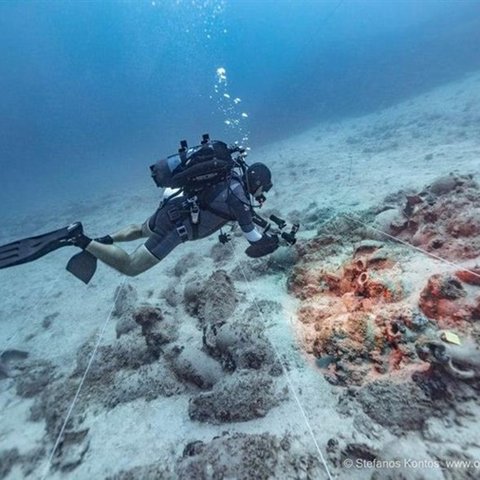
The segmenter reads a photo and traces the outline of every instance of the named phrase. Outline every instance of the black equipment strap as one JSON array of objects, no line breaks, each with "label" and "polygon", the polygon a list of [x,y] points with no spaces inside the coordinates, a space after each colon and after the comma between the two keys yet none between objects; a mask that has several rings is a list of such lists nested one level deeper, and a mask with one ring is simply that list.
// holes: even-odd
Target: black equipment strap
[{"label": "black equipment strap", "polygon": [[168,216],[171,222],[175,224],[177,232],[180,237],[181,241],[184,242],[188,239],[188,232],[184,224],[184,215],[182,215],[182,211],[177,206],[170,208],[167,212]]},{"label": "black equipment strap", "polygon": [[193,240],[199,239],[198,238],[198,227],[199,227],[198,223],[193,223],[193,222],[191,223],[192,227],[192,234]]}]

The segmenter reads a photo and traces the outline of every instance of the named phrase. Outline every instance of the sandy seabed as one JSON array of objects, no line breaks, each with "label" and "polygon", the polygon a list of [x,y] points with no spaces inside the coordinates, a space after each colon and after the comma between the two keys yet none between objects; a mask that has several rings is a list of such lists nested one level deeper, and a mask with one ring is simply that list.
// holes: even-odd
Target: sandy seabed
[{"label": "sandy seabed", "polygon": [[[480,74],[473,75],[374,114],[319,126],[253,152],[249,161],[263,161],[272,167],[276,184],[264,209],[302,225],[296,248],[282,248],[270,257],[252,261],[243,254],[247,242],[235,233],[231,243],[221,246],[216,236],[180,246],[160,265],[137,278],[125,278],[101,265],[91,284],[86,287],[62,268],[72,253],[63,249],[37,262],[1,272],[0,337],[0,478],[107,479],[211,478],[472,479],[480,477],[478,353],[480,304],[475,276],[479,253],[480,217]],[[120,192],[79,204],[59,206],[57,212],[11,222],[3,233],[2,244],[17,237],[27,223],[35,234],[81,219],[88,233],[99,236],[146,218],[156,209],[157,193],[148,179],[135,193]],[[457,333],[462,345],[431,357],[444,329]]]}]

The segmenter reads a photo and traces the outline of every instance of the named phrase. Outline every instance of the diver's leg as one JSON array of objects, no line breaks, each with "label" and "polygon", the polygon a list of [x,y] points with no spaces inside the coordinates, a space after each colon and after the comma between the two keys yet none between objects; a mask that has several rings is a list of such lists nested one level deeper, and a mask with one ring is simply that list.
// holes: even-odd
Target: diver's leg
[{"label": "diver's leg", "polygon": [[155,234],[150,226],[150,219],[147,219],[142,225],[142,238],[147,238]]},{"label": "diver's leg", "polygon": [[159,263],[160,260],[154,255],[143,245],[139,247],[131,254],[129,254],[119,247],[114,245],[106,245],[93,240],[84,249],[106,264],[118,271],[128,276],[135,276],[149,269]]},{"label": "diver's leg", "polygon": [[143,228],[143,224],[133,224],[111,235],[113,242],[127,242],[137,240],[144,237]]},{"label": "diver's leg", "polygon": [[154,233],[149,223],[154,220],[156,216],[157,211],[154,216],[149,218],[142,224],[133,224],[107,237],[110,237],[110,242],[102,242],[100,243],[125,242],[134,241],[143,238],[148,238]]},{"label": "diver's leg", "polygon": [[[142,225],[138,225],[134,228],[130,227],[121,231],[114,235],[112,239],[119,242],[118,238],[128,239],[148,237],[147,241],[130,255],[118,246],[103,243],[98,241],[87,239],[83,247],[79,245],[100,260],[118,271],[129,276],[135,276],[145,271],[158,263],[164,258],[178,245],[182,242],[177,230],[168,217],[167,213],[159,209],[155,214]],[[158,228],[153,231],[153,224]]]},{"label": "diver's leg", "polygon": [[148,224],[149,220],[148,219],[145,223],[141,224],[133,224],[111,235],[107,235],[102,237],[96,238],[95,240],[101,243],[110,245],[114,243],[134,241],[143,238],[147,238],[153,233]]}]

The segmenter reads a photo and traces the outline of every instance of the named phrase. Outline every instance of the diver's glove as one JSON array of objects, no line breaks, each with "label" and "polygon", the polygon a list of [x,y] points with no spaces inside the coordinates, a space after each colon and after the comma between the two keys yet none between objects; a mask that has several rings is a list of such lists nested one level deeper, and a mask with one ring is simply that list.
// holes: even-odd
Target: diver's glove
[{"label": "diver's glove", "polygon": [[275,251],[279,246],[279,237],[276,235],[271,235],[263,234],[261,239],[255,242],[252,242],[250,246],[244,251],[249,257],[254,258],[258,258],[269,254]]},{"label": "diver's glove", "polygon": [[94,239],[95,241],[103,244],[110,245],[114,243],[114,242],[113,238],[109,235],[105,235],[107,236],[99,237]]}]

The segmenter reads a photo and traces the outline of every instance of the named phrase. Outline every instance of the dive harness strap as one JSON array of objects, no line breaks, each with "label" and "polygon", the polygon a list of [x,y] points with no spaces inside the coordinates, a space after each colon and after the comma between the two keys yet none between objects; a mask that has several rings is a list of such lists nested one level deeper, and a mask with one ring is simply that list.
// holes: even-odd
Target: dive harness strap
[{"label": "dive harness strap", "polygon": [[182,242],[188,241],[188,232],[183,222],[184,218],[183,211],[176,207],[172,207],[167,210],[167,214],[171,222],[175,224],[177,232]]},{"label": "dive harness strap", "polygon": [[171,222],[175,224],[177,232],[182,242],[188,241],[188,231],[184,224],[185,217],[185,213],[189,212],[192,228],[192,236],[194,240],[198,238],[198,231],[200,215],[200,210],[197,197],[194,196],[187,199],[181,206],[182,208],[175,206],[166,211]]},{"label": "dive harness strap", "polygon": [[189,206],[190,216],[192,227],[192,234],[193,240],[198,239],[198,229],[199,225],[200,209],[198,203],[198,199],[196,195],[187,199]]},{"label": "dive harness strap", "polygon": [[[185,219],[185,213],[189,211],[192,228],[192,239],[194,240],[198,239],[198,230],[200,218],[200,204],[202,209],[208,211],[213,214],[228,221],[233,221],[236,219],[234,215],[226,213],[211,207],[204,195],[200,195],[201,199],[196,195],[191,195],[181,204],[182,209],[176,206],[166,210],[171,221],[176,225],[176,229],[183,243],[188,239],[188,232],[183,222]],[[181,191],[175,193],[163,201],[162,207],[168,205],[168,201],[180,194]],[[254,213],[250,205],[253,215]]]}]

